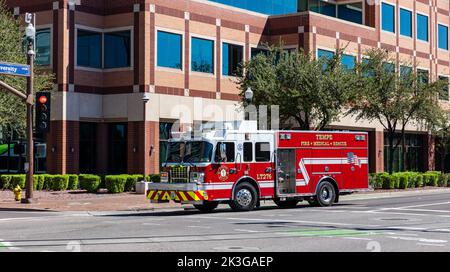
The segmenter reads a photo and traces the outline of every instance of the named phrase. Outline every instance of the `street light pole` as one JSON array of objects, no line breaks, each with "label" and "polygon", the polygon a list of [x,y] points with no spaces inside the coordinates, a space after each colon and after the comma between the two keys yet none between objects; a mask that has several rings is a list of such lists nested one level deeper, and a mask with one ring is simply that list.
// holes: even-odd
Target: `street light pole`
[{"label": "street light pole", "polygon": [[146,108],[147,104],[150,99],[150,94],[145,92],[142,98],[143,104],[143,141],[142,145],[143,159],[143,180],[145,183],[146,179],[146,162],[147,156],[145,143],[146,133],[145,126],[146,128]]},{"label": "street light pole", "polygon": [[[27,166],[26,185],[26,194],[25,198],[20,201],[23,203],[33,203],[33,189],[34,157],[34,152],[33,129],[33,111],[34,107],[33,103],[27,103],[27,111],[26,115],[27,123],[27,160],[28,168]],[[34,15],[27,13],[26,16],[26,22],[28,25],[26,29],[27,47],[27,63],[30,67],[30,75],[27,79],[27,101],[33,101],[33,96],[34,58],[35,54],[34,50],[35,34],[35,28],[33,23]]]}]

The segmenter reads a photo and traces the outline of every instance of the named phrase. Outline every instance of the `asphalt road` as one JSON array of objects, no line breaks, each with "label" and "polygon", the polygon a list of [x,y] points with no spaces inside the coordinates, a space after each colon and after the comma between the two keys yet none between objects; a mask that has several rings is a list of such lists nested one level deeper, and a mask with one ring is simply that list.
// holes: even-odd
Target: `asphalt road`
[{"label": "asphalt road", "polygon": [[248,251],[252,252],[277,251],[336,251],[340,252],[355,251],[388,251],[450,251],[450,190],[440,192],[428,193],[412,193],[402,196],[378,198],[371,195],[345,197],[338,205],[328,208],[312,208],[303,202],[295,209],[279,209],[271,202],[267,202],[258,210],[247,213],[234,213],[225,205],[219,207],[218,211],[211,214],[205,214],[192,210],[162,210],[142,212],[68,213],[31,212],[0,210],[0,251],[186,251],[230,251],[237,252]]}]

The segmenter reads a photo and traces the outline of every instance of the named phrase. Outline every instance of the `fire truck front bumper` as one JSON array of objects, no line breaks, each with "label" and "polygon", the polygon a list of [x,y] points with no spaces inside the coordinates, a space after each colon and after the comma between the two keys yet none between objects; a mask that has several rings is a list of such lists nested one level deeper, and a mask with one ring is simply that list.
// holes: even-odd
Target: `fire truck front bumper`
[{"label": "fire truck front bumper", "polygon": [[157,203],[173,201],[178,203],[187,204],[201,204],[209,199],[206,191],[199,185],[195,183],[150,183],[146,194],[148,199],[152,202]]}]

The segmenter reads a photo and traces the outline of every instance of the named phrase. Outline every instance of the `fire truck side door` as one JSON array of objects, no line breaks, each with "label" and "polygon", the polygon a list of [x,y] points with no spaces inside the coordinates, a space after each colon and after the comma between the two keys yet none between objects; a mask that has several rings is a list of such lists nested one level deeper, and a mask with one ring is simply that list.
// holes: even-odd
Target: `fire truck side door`
[{"label": "fire truck side door", "polygon": [[296,153],[294,149],[279,149],[277,152],[277,165],[276,169],[277,173],[276,180],[277,184],[277,194],[279,195],[288,194],[292,194],[296,193]]}]

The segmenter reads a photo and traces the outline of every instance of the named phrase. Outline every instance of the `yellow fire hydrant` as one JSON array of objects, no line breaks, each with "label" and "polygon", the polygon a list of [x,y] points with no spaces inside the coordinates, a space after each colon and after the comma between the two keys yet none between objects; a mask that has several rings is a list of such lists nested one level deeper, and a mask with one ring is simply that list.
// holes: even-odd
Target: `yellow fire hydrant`
[{"label": "yellow fire hydrant", "polygon": [[14,189],[13,191],[15,196],[15,200],[17,201],[21,201],[22,195],[22,190],[18,184]]}]

